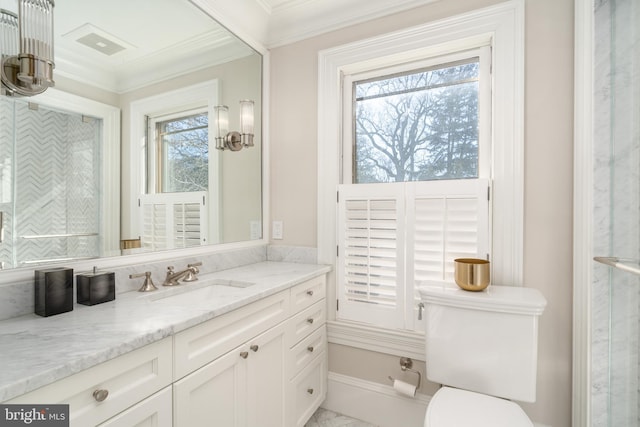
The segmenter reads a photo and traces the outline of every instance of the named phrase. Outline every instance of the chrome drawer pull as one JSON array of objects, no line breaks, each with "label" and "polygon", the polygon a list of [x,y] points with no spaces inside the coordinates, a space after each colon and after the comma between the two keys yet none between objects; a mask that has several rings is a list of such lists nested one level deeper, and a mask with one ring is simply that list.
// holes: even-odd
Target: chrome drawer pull
[{"label": "chrome drawer pull", "polygon": [[313,324],[314,323],[314,319],[312,318],[308,318],[307,321],[309,324]]},{"label": "chrome drawer pull", "polygon": [[307,350],[310,352],[313,352],[314,351],[314,347],[313,346],[309,346],[308,348],[307,346]]},{"label": "chrome drawer pull", "polygon": [[306,295],[313,296],[314,292],[313,290],[309,290],[306,292],[308,294]]},{"label": "chrome drawer pull", "polygon": [[248,352],[244,351],[240,353],[240,357],[244,358],[242,359],[247,359],[247,358],[249,354]]},{"label": "chrome drawer pull", "polygon": [[96,401],[101,402],[105,400],[108,396],[109,393],[108,390],[102,389],[98,389],[100,390],[96,390],[93,392],[93,396]]},{"label": "chrome drawer pull", "polygon": [[259,346],[257,345],[253,345],[249,348],[254,352],[257,352],[259,348]]},{"label": "chrome drawer pull", "polygon": [[308,390],[307,388],[307,393],[311,395],[314,393],[314,389],[313,388],[309,388]]}]

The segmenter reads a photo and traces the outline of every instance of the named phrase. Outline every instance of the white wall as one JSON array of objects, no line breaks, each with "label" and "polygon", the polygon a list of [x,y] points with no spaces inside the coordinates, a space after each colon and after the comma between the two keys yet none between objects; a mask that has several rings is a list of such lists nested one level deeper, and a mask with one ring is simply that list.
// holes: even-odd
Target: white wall
[{"label": "white wall", "polygon": [[[525,216],[524,281],[526,286],[537,288],[547,297],[548,306],[541,320],[538,386],[538,398],[536,404],[527,404],[523,407],[534,421],[558,427],[570,426],[571,408],[571,313],[572,208],[573,68],[573,0],[526,0],[525,103]],[[495,0],[449,0],[439,2],[274,49],[271,53],[270,150],[270,194],[271,200],[270,217],[274,220],[282,220],[284,225],[284,239],[271,242],[284,245],[317,246],[317,161],[317,112],[317,55],[320,50],[499,3]],[[388,373],[397,372],[398,360],[395,356],[369,353],[347,347],[332,346],[330,350],[330,371],[382,383]]]}]

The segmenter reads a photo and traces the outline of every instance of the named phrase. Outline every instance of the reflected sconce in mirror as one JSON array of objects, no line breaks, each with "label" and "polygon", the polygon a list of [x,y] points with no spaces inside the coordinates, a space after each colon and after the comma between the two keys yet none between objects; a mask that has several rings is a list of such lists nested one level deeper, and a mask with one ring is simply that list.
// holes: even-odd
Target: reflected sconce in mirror
[{"label": "reflected sconce in mirror", "polygon": [[248,100],[240,100],[240,132],[236,131],[229,131],[229,110],[227,106],[223,105],[215,107],[215,120],[217,129],[216,144],[216,148],[222,150],[228,149],[232,151],[238,151],[245,147],[250,147],[254,146],[253,140],[254,136],[254,101]]},{"label": "reflected sconce in mirror", "polygon": [[2,93],[9,96],[32,96],[43,92],[49,87],[54,86],[53,75],[54,64],[53,41],[53,16],[54,0],[18,0],[18,14],[0,8],[0,40]]}]

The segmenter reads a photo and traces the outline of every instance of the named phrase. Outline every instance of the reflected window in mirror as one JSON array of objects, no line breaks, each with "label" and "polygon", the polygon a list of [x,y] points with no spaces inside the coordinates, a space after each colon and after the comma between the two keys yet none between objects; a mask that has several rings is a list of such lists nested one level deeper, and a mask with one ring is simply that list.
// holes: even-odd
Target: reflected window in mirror
[{"label": "reflected window in mirror", "polygon": [[209,147],[208,128],[209,118],[206,110],[186,115],[182,113],[177,117],[160,117],[150,119],[150,129],[155,129],[156,149],[158,153],[156,191],[162,193],[205,191],[209,188]]}]

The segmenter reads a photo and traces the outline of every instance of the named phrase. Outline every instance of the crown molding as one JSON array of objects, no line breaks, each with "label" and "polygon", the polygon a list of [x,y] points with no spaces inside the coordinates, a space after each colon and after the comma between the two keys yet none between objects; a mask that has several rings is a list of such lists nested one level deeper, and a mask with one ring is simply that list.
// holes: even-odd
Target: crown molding
[{"label": "crown molding", "polygon": [[288,44],[377,18],[442,0],[396,0],[392,2],[385,0],[215,0],[190,0],[209,11],[211,15],[244,39],[255,40],[269,49]]},{"label": "crown molding", "polygon": [[264,43],[268,48],[272,48],[292,43],[322,34],[381,17],[441,0],[399,0],[392,2],[385,0],[326,0],[320,1],[298,0],[292,0],[272,8],[272,12],[269,19],[267,38]]}]

